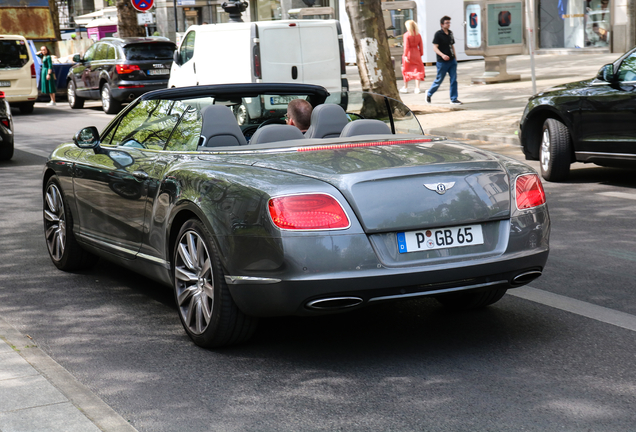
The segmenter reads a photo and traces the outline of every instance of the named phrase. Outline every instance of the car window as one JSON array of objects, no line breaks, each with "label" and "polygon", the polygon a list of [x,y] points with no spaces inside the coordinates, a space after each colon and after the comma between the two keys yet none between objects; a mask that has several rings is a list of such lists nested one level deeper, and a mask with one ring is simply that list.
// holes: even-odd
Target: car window
[{"label": "car window", "polygon": [[2,40],[0,43],[0,69],[20,68],[27,64],[29,60],[26,43],[22,40]]},{"label": "car window", "polygon": [[186,63],[188,61],[192,58],[194,53],[194,49],[195,37],[196,35],[194,30],[186,35],[186,37],[180,49],[181,61],[182,63]]},{"label": "car window", "polygon": [[107,54],[107,59],[110,60],[114,60],[117,58],[116,53],[115,47],[109,44]]},{"label": "car window", "polygon": [[143,44],[138,44],[128,45],[124,47],[124,52],[127,59],[132,61],[147,60],[165,60],[172,59],[175,46],[170,43],[147,43]]},{"label": "car window", "polygon": [[107,57],[108,45],[103,43],[99,43],[101,44],[97,44],[97,46],[95,50],[95,54],[93,60],[105,60]]},{"label": "car window", "polygon": [[157,100],[142,100],[120,120],[117,129],[114,133],[110,143],[114,145],[159,150],[163,149],[174,128],[184,111],[184,106],[180,101]]},{"label": "car window", "polygon": [[92,61],[95,55],[95,51],[96,47],[95,44],[88,49],[84,55],[83,59],[87,62]]},{"label": "car window", "polygon": [[169,151],[196,151],[199,143],[202,126],[202,118],[200,110],[192,106],[188,106],[183,115],[179,123],[170,137],[165,149]]},{"label": "car window", "polygon": [[636,81],[636,51],[623,60],[620,66],[618,73],[618,77],[619,81]]}]

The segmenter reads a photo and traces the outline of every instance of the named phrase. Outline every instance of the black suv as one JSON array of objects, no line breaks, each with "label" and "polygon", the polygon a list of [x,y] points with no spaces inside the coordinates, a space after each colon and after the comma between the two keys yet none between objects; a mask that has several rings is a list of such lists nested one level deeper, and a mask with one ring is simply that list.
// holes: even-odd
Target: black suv
[{"label": "black suv", "polygon": [[8,102],[6,101],[4,92],[0,91],[0,161],[8,160],[12,158],[14,151],[13,122],[11,110]]},{"label": "black suv", "polygon": [[520,139],[526,159],[540,160],[542,177],[549,181],[562,181],[567,179],[572,162],[592,163],[603,166],[636,166],[636,47],[615,61],[602,67],[595,78],[550,88],[530,98],[520,121]]},{"label": "black suv", "polygon": [[109,114],[118,113],[123,102],[131,101],[148,91],[167,88],[173,56],[176,45],[167,38],[159,37],[149,37],[147,38],[103,38],[90,47],[83,56],[77,55],[73,57],[74,64],[69,71],[67,78],[67,93],[69,105],[74,109],[83,107],[85,99],[101,99],[104,111]]}]

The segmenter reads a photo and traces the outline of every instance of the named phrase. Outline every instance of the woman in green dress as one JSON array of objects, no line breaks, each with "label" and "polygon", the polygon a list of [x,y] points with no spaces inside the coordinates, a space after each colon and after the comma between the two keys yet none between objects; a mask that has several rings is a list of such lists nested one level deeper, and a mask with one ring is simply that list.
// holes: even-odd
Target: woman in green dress
[{"label": "woman in green dress", "polygon": [[50,53],[46,46],[42,46],[40,50],[37,54],[42,60],[42,65],[40,77],[40,81],[41,93],[50,95],[51,100],[48,106],[55,106],[56,104],[55,98],[56,86],[56,78],[53,69],[52,61]]}]

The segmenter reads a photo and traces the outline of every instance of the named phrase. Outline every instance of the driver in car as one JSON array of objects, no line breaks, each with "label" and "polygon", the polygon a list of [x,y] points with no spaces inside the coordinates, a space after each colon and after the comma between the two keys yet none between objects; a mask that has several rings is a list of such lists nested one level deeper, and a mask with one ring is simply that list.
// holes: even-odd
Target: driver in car
[{"label": "driver in car", "polygon": [[295,126],[303,132],[303,134],[307,131],[310,125],[312,107],[310,103],[303,99],[295,99],[288,103],[287,113],[285,115],[286,124]]}]

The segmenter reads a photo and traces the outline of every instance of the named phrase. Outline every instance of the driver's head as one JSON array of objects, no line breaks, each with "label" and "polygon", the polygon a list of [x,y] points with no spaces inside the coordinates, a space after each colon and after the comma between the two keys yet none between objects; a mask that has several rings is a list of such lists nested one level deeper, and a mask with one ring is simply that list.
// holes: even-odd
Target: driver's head
[{"label": "driver's head", "polygon": [[307,131],[310,125],[312,107],[310,103],[302,99],[295,99],[288,103],[286,118],[287,124],[295,126],[303,132]]}]

